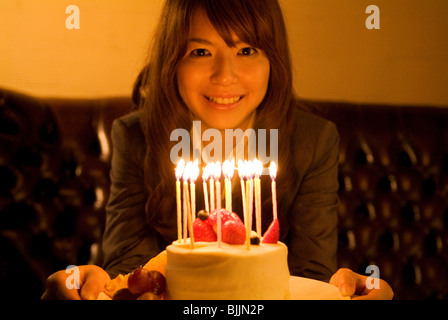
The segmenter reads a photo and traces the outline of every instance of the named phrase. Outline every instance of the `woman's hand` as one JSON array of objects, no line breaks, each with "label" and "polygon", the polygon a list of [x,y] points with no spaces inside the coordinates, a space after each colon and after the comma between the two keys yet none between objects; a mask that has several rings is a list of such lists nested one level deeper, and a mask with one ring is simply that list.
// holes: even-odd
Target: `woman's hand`
[{"label": "woman's hand", "polygon": [[46,283],[46,289],[41,298],[43,300],[96,300],[100,292],[102,292],[107,281],[109,281],[110,277],[106,271],[99,267],[94,265],[85,265],[77,267],[79,271],[79,289],[73,288],[73,285],[67,285],[67,278],[77,276],[77,274],[69,272],[65,270],[58,271],[49,276]]},{"label": "woman's hand", "polygon": [[339,291],[342,296],[349,296],[353,299],[360,300],[391,300],[394,295],[393,291],[389,284],[385,280],[378,279],[379,283],[377,288],[367,288],[366,283],[368,276],[361,275],[356,273],[349,269],[341,268],[332,276],[329,283],[337,287],[338,287]]}]

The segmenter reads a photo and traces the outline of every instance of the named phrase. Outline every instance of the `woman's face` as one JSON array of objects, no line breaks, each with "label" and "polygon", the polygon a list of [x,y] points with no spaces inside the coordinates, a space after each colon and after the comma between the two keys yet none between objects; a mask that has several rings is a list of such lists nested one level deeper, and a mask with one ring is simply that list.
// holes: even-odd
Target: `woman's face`
[{"label": "woman's face", "polygon": [[229,47],[214,28],[203,11],[199,10],[193,16],[186,55],[181,60],[177,72],[178,87],[181,97],[196,119],[201,120],[204,127],[220,129],[231,129],[240,128],[244,130],[250,126],[256,109],[263,99],[267,91],[270,69],[270,63],[264,52],[245,43],[233,35],[235,47]]}]

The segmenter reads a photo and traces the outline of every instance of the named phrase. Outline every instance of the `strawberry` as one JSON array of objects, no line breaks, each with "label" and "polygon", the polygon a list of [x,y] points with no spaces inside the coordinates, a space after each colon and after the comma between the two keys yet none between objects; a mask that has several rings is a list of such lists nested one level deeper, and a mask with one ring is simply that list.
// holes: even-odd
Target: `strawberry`
[{"label": "strawberry", "polygon": [[[225,209],[221,209],[221,222],[223,226],[227,221],[233,221],[240,224],[244,226],[244,224],[236,213],[231,212]],[[212,226],[216,233],[217,231],[217,220],[218,210],[216,209],[211,212],[209,216],[208,223]]]},{"label": "strawberry", "polygon": [[208,223],[208,219],[206,220],[205,221],[197,217],[193,223],[193,227],[194,239],[199,242],[201,241],[208,242],[212,242],[217,240],[217,236],[213,229],[213,227]]},{"label": "strawberry", "polygon": [[262,240],[262,243],[272,243],[276,244],[279,240],[280,227],[279,224],[278,219],[274,219],[271,224],[265,233]]},{"label": "strawberry", "polygon": [[246,232],[244,224],[233,220],[227,220],[224,224],[223,222],[222,231],[222,241],[229,244],[244,244],[246,239],[245,240],[245,236]]}]

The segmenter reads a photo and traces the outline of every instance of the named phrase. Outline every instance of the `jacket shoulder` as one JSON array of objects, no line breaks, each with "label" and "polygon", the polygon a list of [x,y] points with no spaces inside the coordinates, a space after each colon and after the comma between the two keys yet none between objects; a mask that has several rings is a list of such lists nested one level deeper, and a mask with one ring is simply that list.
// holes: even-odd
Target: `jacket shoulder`
[{"label": "jacket shoulder", "polygon": [[112,142],[115,148],[119,151],[123,153],[127,153],[131,152],[139,154],[141,156],[145,153],[146,147],[146,143],[144,134],[141,127],[140,120],[140,111],[136,111],[129,114],[123,116],[119,118],[115,119],[112,125],[112,130],[111,134]]}]

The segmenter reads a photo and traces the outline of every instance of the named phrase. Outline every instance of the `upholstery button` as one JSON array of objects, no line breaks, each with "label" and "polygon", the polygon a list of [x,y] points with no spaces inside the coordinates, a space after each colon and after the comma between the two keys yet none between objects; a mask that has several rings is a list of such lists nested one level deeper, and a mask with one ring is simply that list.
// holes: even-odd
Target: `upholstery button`
[{"label": "upholstery button", "polygon": [[378,245],[380,249],[381,252],[398,252],[399,248],[399,238],[397,232],[395,232],[390,229],[386,229],[381,235],[379,238]]},{"label": "upholstery button", "polygon": [[443,241],[441,236],[437,231],[433,230],[432,230],[425,236],[424,243],[424,251],[426,255],[434,255],[442,253],[444,246]]},{"label": "upholstery button", "polygon": [[420,212],[419,208],[417,204],[411,201],[407,201],[407,202],[401,211],[401,220],[406,224],[411,224],[420,220]]},{"label": "upholstery button", "polygon": [[356,247],[356,241],[355,236],[353,230],[346,230],[340,229],[338,235],[339,239],[338,240],[338,246],[346,248],[350,250],[354,250]]},{"label": "upholstery button", "polygon": [[392,193],[397,192],[398,188],[396,177],[392,174],[388,174],[380,178],[378,184],[378,190],[384,193]]},{"label": "upholstery button", "polygon": [[402,141],[401,144],[398,155],[397,156],[397,162],[398,166],[403,167],[407,167],[416,166],[418,161],[417,158],[416,154],[414,150],[411,146],[409,142],[405,141]]},{"label": "upholstery button", "polygon": [[375,220],[376,216],[376,212],[373,203],[369,201],[369,202],[362,203],[361,205],[356,208],[355,213],[355,218],[357,222],[364,221],[371,221]]}]

